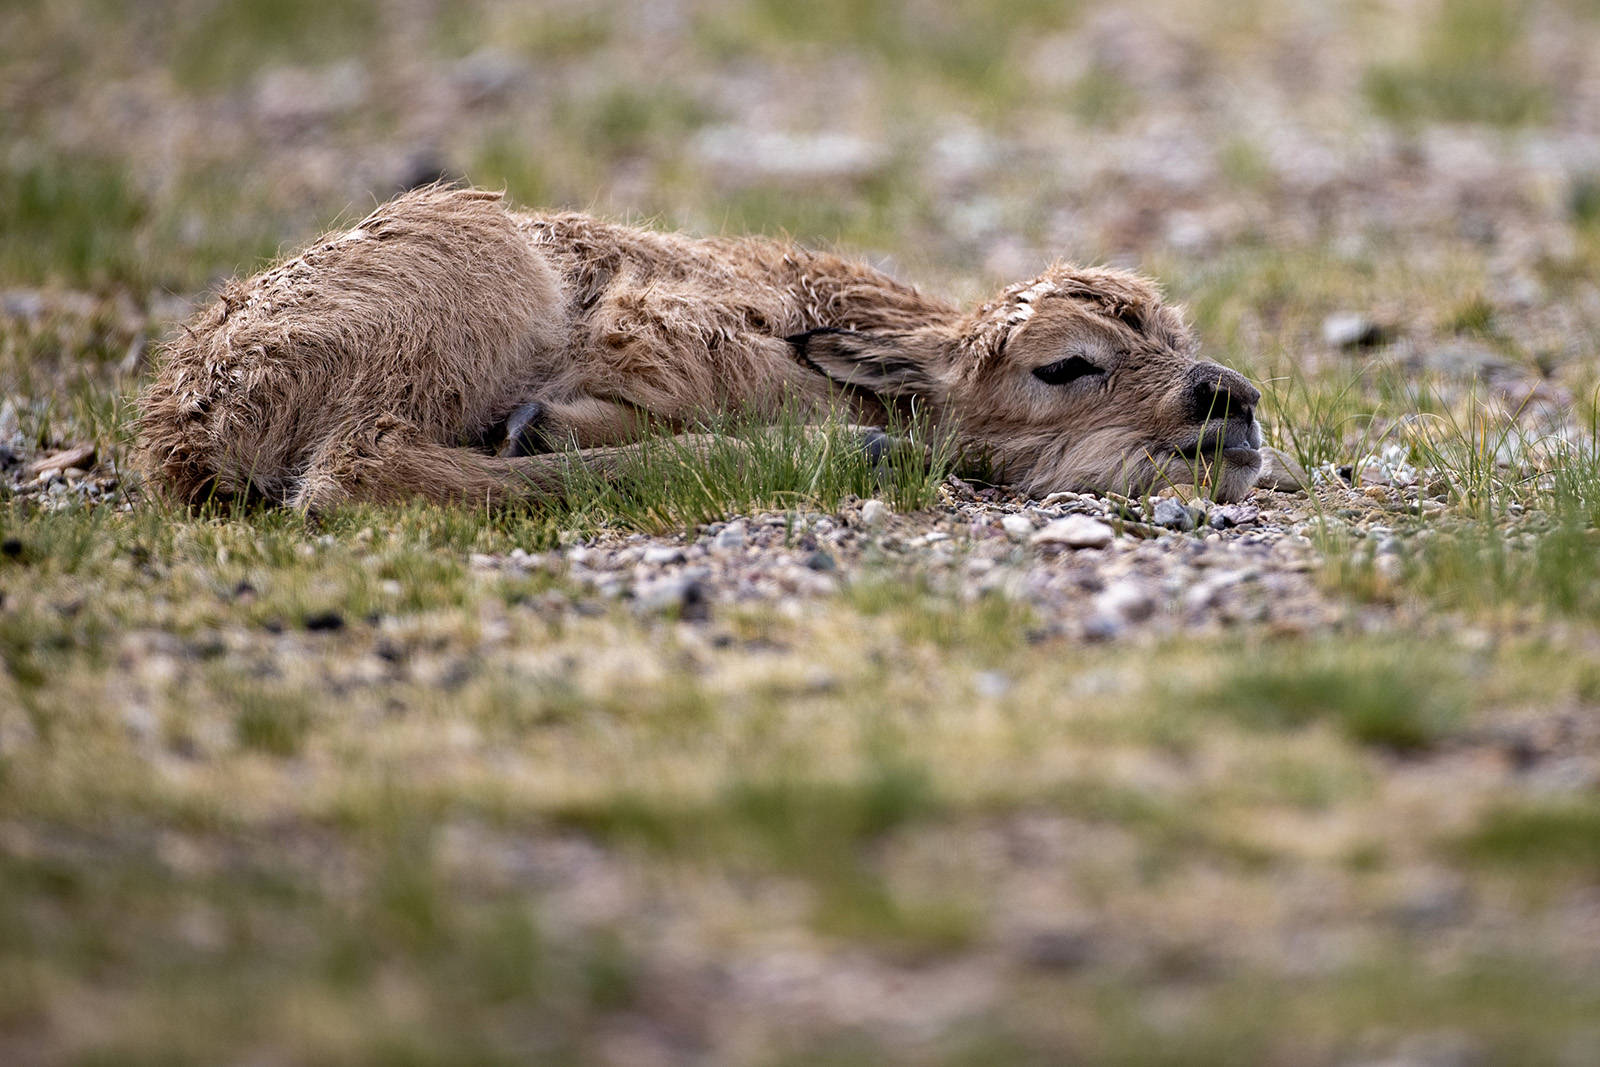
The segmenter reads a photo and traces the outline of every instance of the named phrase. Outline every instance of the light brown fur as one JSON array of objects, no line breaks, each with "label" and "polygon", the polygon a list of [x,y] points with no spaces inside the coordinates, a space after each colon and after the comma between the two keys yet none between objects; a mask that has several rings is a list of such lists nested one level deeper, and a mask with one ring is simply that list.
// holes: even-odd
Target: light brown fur
[{"label": "light brown fur", "polygon": [[[1212,482],[1215,496],[1236,499],[1253,485],[1259,436],[1249,415],[1259,395],[1235,373],[1194,359],[1191,335],[1149,283],[1126,272],[1055,267],[967,313],[859,264],[787,243],[660,233],[575,214],[528,214],[507,210],[494,193],[434,187],[398,196],[350,230],[336,233],[248,281],[233,283],[166,347],[157,374],[140,398],[138,463],[153,487],[181,502],[250,495],[311,510],[353,499],[391,500],[417,494],[441,501],[501,502],[550,492],[559,482],[562,456],[497,457],[475,446],[530,401],[544,404],[538,431],[548,441],[592,450],[633,440],[647,423],[687,430],[713,410],[769,415],[789,406],[820,411],[844,403],[857,422],[886,426],[893,412],[918,408],[1006,479],[1034,493],[1060,489],[1145,489],[1163,480]],[[1048,385],[1033,372],[1072,356],[1091,360],[1097,373],[1071,383]],[[1232,406],[1226,424],[1196,408],[1196,394]]]}]

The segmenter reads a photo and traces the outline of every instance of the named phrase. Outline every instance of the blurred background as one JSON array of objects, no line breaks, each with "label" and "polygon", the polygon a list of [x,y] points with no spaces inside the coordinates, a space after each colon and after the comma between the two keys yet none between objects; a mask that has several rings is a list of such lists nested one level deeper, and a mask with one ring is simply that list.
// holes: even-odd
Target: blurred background
[{"label": "blurred background", "polygon": [[1042,0],[511,2],[404,0],[9,0],[0,11],[0,276],[16,312],[30,287],[124,293],[136,313],[199,292],[410,185],[444,175],[504,188],[522,205],[582,208],[695,231],[780,233],[862,254],[911,279],[967,297],[1058,257],[1143,265],[1192,302],[1219,356],[1259,360],[1266,349],[1341,342],[1322,323],[1351,303],[1395,336],[1457,333],[1494,322],[1494,336],[1549,373],[1593,346],[1600,317],[1600,5],[1593,0],[1150,0],[1129,4]]}]

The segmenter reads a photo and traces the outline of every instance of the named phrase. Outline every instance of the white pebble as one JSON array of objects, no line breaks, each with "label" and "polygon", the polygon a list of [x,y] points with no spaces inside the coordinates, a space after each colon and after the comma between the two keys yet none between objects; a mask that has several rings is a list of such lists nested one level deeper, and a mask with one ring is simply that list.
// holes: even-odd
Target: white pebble
[{"label": "white pebble", "polygon": [[1115,536],[1112,528],[1105,523],[1082,515],[1070,515],[1051,522],[1032,536],[1031,541],[1035,545],[1058,544],[1076,548],[1100,548],[1109,545]]},{"label": "white pebble", "polygon": [[869,499],[862,504],[860,510],[860,520],[863,525],[870,527],[879,525],[887,516],[890,512],[888,505],[881,500]]},{"label": "white pebble", "polygon": [[1012,513],[1005,516],[1001,519],[1001,526],[1008,537],[1014,541],[1021,541],[1031,535],[1034,529],[1033,521],[1025,515]]}]

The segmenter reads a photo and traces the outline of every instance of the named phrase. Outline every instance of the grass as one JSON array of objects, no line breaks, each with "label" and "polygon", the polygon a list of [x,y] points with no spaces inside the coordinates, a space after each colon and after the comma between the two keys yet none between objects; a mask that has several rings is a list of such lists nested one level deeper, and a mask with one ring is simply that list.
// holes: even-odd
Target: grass
[{"label": "grass", "polygon": [[1374,66],[1368,72],[1364,88],[1373,109],[1386,118],[1412,124],[1425,119],[1513,126],[1536,121],[1548,113],[1551,90],[1537,79],[1520,54],[1523,21],[1531,5],[1521,0],[1444,0],[1415,55],[1406,61]]},{"label": "grass", "polygon": [[1460,664],[1419,658],[1415,649],[1364,648],[1347,640],[1298,647],[1262,649],[1228,672],[1193,703],[1257,730],[1300,729],[1316,723],[1327,723],[1357,743],[1400,753],[1424,750],[1453,735],[1463,724],[1465,707]]},{"label": "grass", "polygon": [[1489,811],[1472,830],[1452,842],[1455,853],[1478,865],[1523,871],[1536,870],[1545,874],[1574,876],[1589,882],[1600,880],[1600,809],[1590,800],[1504,807]]},{"label": "grass", "polygon": [[[432,157],[527,204],[590,208],[709,231],[782,233],[890,263],[905,278],[972,300],[1053,257],[1140,263],[1188,307],[1207,354],[1261,382],[1267,436],[1318,476],[1313,497],[1256,497],[1263,524],[1161,537],[1119,554],[1043,553],[1000,536],[991,510],[946,483],[958,460],[925,434],[874,464],[844,426],[713,424],[742,441],[691,453],[661,441],[609,477],[575,467],[560,499],[523,511],[355,506],[310,521],[267,509],[169,510],[128,493],[62,505],[20,491],[8,458],[0,498],[0,1061],[81,1063],[474,1063],[663,1061],[927,1063],[1570,1062],[1593,1046],[1595,952],[1574,930],[1600,876],[1592,771],[1600,511],[1593,369],[1600,193],[1565,141],[1593,23],[1580,4],[1477,0],[1318,15],[1332,67],[1267,5],[1202,5],[1165,21],[1067,4],[691,3],[687,7],[193,3],[24,2],[0,9],[0,401],[17,414],[16,460],[89,439],[120,475],[140,354],[221,277],[252,269],[387,191],[406,159]],[[869,174],[805,183],[709,169],[695,145],[707,125],[857,136],[883,151]],[[590,582],[570,561],[579,546],[634,553],[664,540],[693,551],[671,574],[743,560],[745,582],[703,611],[653,610],[633,592],[662,569],[628,562]],[[267,122],[258,93],[268,76],[358,62],[367,95],[335,118]],[[1374,113],[1415,146],[1334,171],[1262,137],[1255,120],[1359,145]],[[1079,642],[1070,622],[1122,581],[1148,582],[1155,611],[1112,641]],[[1320,327],[1343,311],[1381,324],[1382,345],[1333,351]],[[1214,575],[1269,618],[1191,606],[1193,585]],[[712,551],[708,528],[736,514],[773,546]],[[1176,212],[1216,228],[1214,247],[1173,252],[1165,235]],[[1416,486],[1374,485],[1361,466],[1375,454],[1417,468]],[[525,65],[490,92],[473,79],[490,62]],[[1435,358],[1453,346],[1497,363],[1490,374]],[[1449,168],[1485,145],[1508,169]],[[868,528],[854,504],[885,499],[893,514]]]},{"label": "grass", "polygon": [[[554,568],[483,570],[469,558],[649,532],[673,537],[738,514],[777,513],[800,553],[817,517],[875,495],[906,516],[937,506],[954,459],[933,442],[869,462],[852,430],[782,419],[771,429],[721,424],[731,441],[700,454],[660,441],[607,478],[575,468],[561,500],[524,512],[351,506],[313,523],[275,510],[3,506],[0,636],[0,826],[25,828],[1,848],[4,1032],[52,1042],[62,1004],[114,1002],[83,1057],[212,1061],[243,1048],[272,1048],[292,1058],[494,1062],[522,1049],[582,1061],[619,1019],[651,1011],[662,987],[647,909],[673,908],[732,960],[774,928],[825,957],[854,952],[909,974],[932,973],[1002,948],[1029,850],[1074,844],[1039,869],[1071,872],[1052,892],[1125,931],[1107,936],[1137,963],[1088,962],[1021,970],[966,1051],[1048,1058],[1065,1040],[1100,1062],[1251,1058],[1295,1032],[1344,1051],[1339,1034],[1398,1024],[1392,1006],[1356,993],[1369,980],[1396,982],[1417,1014],[1536,1060],[1577,1028],[1582,996],[1554,977],[1482,984],[1472,957],[1423,976],[1378,943],[1265,1010],[1249,1008],[1281,985],[1149,916],[1182,914],[1202,886],[1223,884],[1198,929],[1257,929],[1277,886],[1306,878],[1367,901],[1424,857],[1472,879],[1562,887],[1590,880],[1588,806],[1461,786],[1483,814],[1466,828],[1437,797],[1398,821],[1383,797],[1389,768],[1450,759],[1505,710],[1592,706],[1594,683],[1550,633],[1489,649],[1437,645],[1443,632],[1206,637],[1087,650],[1055,636],[1016,592],[960,598],[952,571],[903,559],[887,531],[832,600],[725,610],[698,624],[604,600]],[[1398,565],[1379,570],[1369,542],[1336,532],[1349,496],[1311,504],[1336,590],[1389,611],[1451,611],[1497,634],[1532,617],[1594,622],[1595,461],[1580,447],[1542,456],[1480,393],[1408,374],[1398,361],[1299,368],[1268,351],[1268,427],[1280,444],[1325,472],[1389,445],[1432,473],[1422,491],[1392,509]],[[91,437],[116,458],[125,438],[124,330],[96,303],[85,320],[59,313],[4,334],[25,439],[42,446]],[[1255,269],[1236,264],[1181,277],[1224,347],[1243,343],[1251,301],[1264,300],[1283,354],[1334,307],[1394,280],[1312,256]],[[572,844],[638,908],[575,924],[561,891],[515,873]],[[1200,990],[1215,1014],[1157,1027],[1138,1005],[1172,983]],[[1104,1012],[1051,1024],[1039,990],[1091,998]],[[1544,1033],[1483,1007],[1544,998]],[[1557,946],[1538,943],[1493,972],[1534,973]],[[1400,279],[1432,301],[1436,279]]]},{"label": "grass", "polygon": [[138,254],[131,235],[148,219],[149,207],[140,194],[132,188],[126,170],[111,160],[89,158],[40,161],[0,169],[0,230],[6,235],[0,258],[8,277],[31,282],[62,280],[80,285],[126,283],[138,267]]},{"label": "grass", "polygon": [[209,0],[193,18],[185,19],[176,33],[171,62],[172,72],[181,85],[195,93],[242,86],[260,69],[274,63],[316,64],[330,61],[355,53],[363,41],[370,40],[381,16],[381,7],[369,0]]},{"label": "grass", "polygon": [[906,441],[875,462],[863,447],[860,433],[835,419],[821,424],[820,432],[791,413],[781,413],[772,424],[712,419],[704,428],[717,439],[709,449],[689,448],[665,437],[620,469],[599,474],[574,463],[560,506],[540,509],[541,518],[552,527],[589,531],[612,525],[661,532],[696,526],[752,511],[794,508],[802,504],[832,511],[850,497],[880,497],[901,510],[920,510],[931,505],[956,459],[946,442],[916,445],[930,434],[920,423],[890,428],[890,435]]}]

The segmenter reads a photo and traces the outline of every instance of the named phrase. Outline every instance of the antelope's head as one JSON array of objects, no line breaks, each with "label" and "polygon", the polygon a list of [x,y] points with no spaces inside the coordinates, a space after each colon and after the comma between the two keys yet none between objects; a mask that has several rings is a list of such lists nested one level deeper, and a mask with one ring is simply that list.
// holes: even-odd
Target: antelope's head
[{"label": "antelope's head", "polygon": [[872,392],[890,403],[922,402],[940,423],[953,427],[966,451],[982,456],[997,477],[1037,496],[1059,490],[1114,491],[1137,495],[1171,485],[1198,485],[1219,501],[1235,501],[1250,492],[1261,469],[1261,434],[1254,414],[1261,395],[1241,374],[1196,356],[1197,343],[1177,311],[1163,304],[1153,284],[1135,274],[1111,269],[1081,269],[1057,265],[1035,279],[1012,286],[959,322],[892,334],[818,330],[796,339],[809,363],[841,385]]}]

